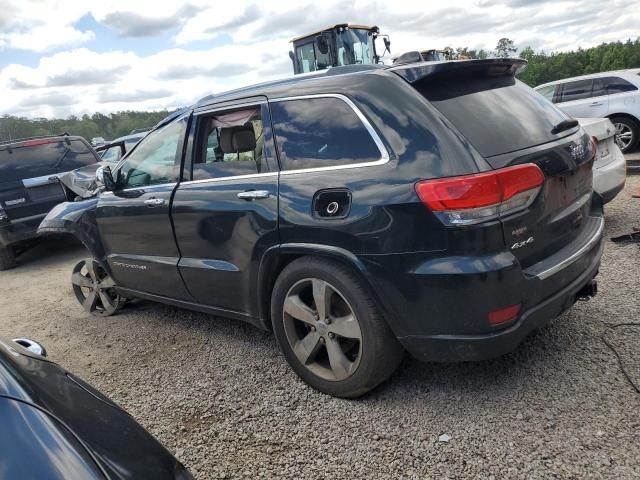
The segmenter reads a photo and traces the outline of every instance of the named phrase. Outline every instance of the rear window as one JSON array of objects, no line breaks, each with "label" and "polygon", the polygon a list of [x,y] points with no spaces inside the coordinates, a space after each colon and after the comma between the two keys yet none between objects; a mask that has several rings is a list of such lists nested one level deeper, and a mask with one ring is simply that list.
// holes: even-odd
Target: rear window
[{"label": "rear window", "polygon": [[551,132],[553,127],[569,117],[543,97],[521,82],[511,77],[472,79],[467,78],[449,79],[445,82],[436,80],[423,82],[415,86],[425,98],[449,120],[484,157],[506,153],[545,143],[567,135],[571,129],[554,136]]},{"label": "rear window", "polygon": [[77,168],[96,163],[98,159],[90,148],[79,139],[67,141],[63,140],[28,146],[4,147],[0,148],[0,167],[2,171],[2,181],[13,181],[56,173],[68,172]]}]

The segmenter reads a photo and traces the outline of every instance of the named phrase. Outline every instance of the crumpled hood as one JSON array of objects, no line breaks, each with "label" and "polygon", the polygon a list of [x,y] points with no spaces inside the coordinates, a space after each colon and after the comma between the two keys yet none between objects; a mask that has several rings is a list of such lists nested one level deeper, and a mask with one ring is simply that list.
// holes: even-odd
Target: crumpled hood
[{"label": "crumpled hood", "polygon": [[104,162],[100,162],[79,168],[63,174],[59,175],[59,180],[70,190],[83,199],[90,198],[96,195],[99,191],[95,179],[97,169],[107,163]]}]

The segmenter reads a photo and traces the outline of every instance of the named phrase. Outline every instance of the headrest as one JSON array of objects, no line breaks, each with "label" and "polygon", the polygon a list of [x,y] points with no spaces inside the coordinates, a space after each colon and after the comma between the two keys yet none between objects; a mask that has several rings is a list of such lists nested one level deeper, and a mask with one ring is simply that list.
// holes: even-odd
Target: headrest
[{"label": "headrest", "polygon": [[220,146],[224,154],[225,153],[236,153],[252,151],[256,149],[256,142],[255,133],[252,125],[249,123],[248,125],[222,128],[220,132]]}]

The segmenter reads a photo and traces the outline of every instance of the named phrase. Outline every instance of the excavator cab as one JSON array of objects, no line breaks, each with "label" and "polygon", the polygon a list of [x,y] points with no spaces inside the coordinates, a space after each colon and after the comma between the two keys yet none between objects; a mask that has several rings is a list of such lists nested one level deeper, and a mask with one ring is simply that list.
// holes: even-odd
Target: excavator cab
[{"label": "excavator cab", "polygon": [[[390,52],[390,41],[388,35],[381,35],[378,26],[371,26],[347,24],[337,24],[315,32],[292,39],[293,50],[288,53],[292,61],[295,74],[311,72],[344,65],[363,64],[368,65],[381,63],[381,57],[386,52]],[[382,55],[378,55],[376,48],[376,40],[379,36],[383,38],[385,48]]]}]

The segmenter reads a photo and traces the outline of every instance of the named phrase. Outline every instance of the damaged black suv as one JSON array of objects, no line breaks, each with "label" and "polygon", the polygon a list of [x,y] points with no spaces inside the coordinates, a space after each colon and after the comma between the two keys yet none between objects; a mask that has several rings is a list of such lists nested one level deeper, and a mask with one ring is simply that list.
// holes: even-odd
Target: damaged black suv
[{"label": "damaged black suv", "polygon": [[116,312],[126,298],[141,298],[244,320],[264,329],[272,329],[287,362],[307,383],[331,395],[354,398],[376,387],[395,371],[405,351],[425,361],[480,360],[513,350],[529,332],[565,311],[580,297],[593,296],[602,248],[603,223],[601,199],[592,192],[593,145],[576,122],[514,77],[527,64],[523,60],[497,59],[489,60],[384,66],[342,67],[207,97],[158,126],[111,170],[106,168],[97,175],[106,189],[95,198],[56,207],[43,222],[39,231],[74,233],[86,246],[93,257],[75,268],[71,283],[86,309],[102,316]]},{"label": "damaged black suv", "polygon": [[0,270],[5,270],[16,266],[16,255],[25,249],[35,238],[38,225],[53,206],[75,197],[59,180],[62,175],[72,170],[96,164],[100,159],[95,152],[83,138],[64,134],[58,136],[36,137],[0,143]]}]

